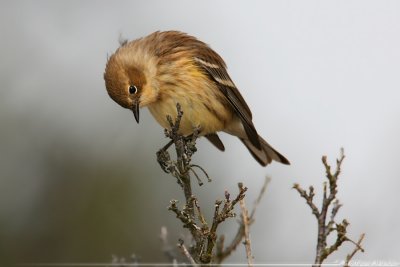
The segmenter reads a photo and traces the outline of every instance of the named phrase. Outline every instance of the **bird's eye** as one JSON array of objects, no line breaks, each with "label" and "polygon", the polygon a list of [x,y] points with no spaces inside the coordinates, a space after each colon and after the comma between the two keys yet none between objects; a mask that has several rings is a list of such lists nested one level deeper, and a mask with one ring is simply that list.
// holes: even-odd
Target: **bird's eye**
[{"label": "bird's eye", "polygon": [[138,89],[135,85],[130,85],[129,88],[129,92],[130,94],[134,94],[137,93]]}]

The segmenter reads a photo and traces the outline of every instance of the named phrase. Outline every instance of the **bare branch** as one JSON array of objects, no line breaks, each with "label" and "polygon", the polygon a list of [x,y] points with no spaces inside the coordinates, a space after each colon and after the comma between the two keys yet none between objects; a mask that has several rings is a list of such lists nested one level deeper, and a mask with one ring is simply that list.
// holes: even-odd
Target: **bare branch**
[{"label": "bare branch", "polygon": [[253,208],[250,215],[250,221],[253,220],[256,210],[262,199],[271,180],[271,178],[269,177],[265,177],[263,185],[261,188],[257,198],[254,203],[253,206]]},{"label": "bare branch", "polygon": [[184,228],[188,228],[191,232],[191,233],[195,233],[195,235],[198,235],[201,230],[201,229],[196,223],[191,216],[187,212],[179,210],[176,204],[178,202],[175,200],[171,200],[168,209],[172,211],[176,214],[176,216],[183,224]]},{"label": "bare branch", "polygon": [[359,238],[359,239],[356,243],[352,241],[355,246],[354,250],[349,254],[346,257],[345,263],[344,267],[348,267],[351,265],[349,265],[351,260],[358,251],[364,252],[364,250],[361,245],[362,242],[365,236],[365,233],[362,233]]},{"label": "bare branch", "polygon": [[[234,238],[230,244],[223,250],[221,249],[216,256],[216,259],[217,263],[221,263],[224,259],[231,255],[232,252],[236,250],[237,246],[241,243],[243,239],[245,234],[244,231],[244,226],[242,222],[241,222],[238,229],[236,234]],[[225,239],[223,235],[222,234],[219,241],[223,244]]]},{"label": "bare branch", "polygon": [[251,246],[250,235],[249,231],[250,223],[249,219],[248,212],[247,208],[246,208],[244,199],[242,199],[238,202],[240,203],[242,223],[244,227],[244,239],[245,239],[244,243],[246,251],[246,255],[248,264],[249,267],[252,266],[253,266],[253,257],[251,251]]},{"label": "bare branch", "polygon": [[[237,231],[235,236],[229,245],[223,250],[222,249],[218,250],[217,251],[216,259],[217,263],[221,263],[224,259],[231,255],[232,252],[236,250],[237,246],[241,243],[245,236],[245,225],[244,225],[242,220],[241,220]],[[250,216],[248,220],[249,225],[251,225],[254,221],[254,217],[256,209],[265,193],[267,187],[271,179],[267,176],[264,181],[264,183],[256,200],[254,203],[253,209]],[[223,244],[225,239],[224,236],[221,236],[219,242]],[[229,198],[229,196],[227,197],[225,198]]]},{"label": "bare branch", "polygon": [[177,245],[178,247],[182,252],[187,259],[188,259],[192,266],[198,266],[198,265],[193,258],[189,252],[184,244],[183,240],[181,239],[179,239],[179,241]]},{"label": "bare branch", "polygon": [[[245,197],[245,193],[248,189],[241,183],[238,184],[239,189],[239,193],[234,200],[230,200],[230,194],[227,192],[225,192],[225,201],[218,200],[215,202],[215,206],[213,220],[211,227],[208,234],[207,241],[207,248],[205,252],[202,256],[202,261],[207,263],[211,260],[212,256],[212,252],[217,242],[217,229],[220,224],[228,218],[236,216],[232,211],[237,203]],[[220,210],[223,202],[224,204],[221,211]]]},{"label": "bare branch", "polygon": [[[174,120],[171,116],[167,116],[169,128],[165,130],[165,135],[172,140],[157,153],[157,159],[162,169],[176,178],[178,183],[183,190],[186,202],[182,210],[178,208],[176,200],[171,200],[169,208],[182,223],[184,228],[188,228],[193,238],[193,244],[186,249],[182,242],[180,246],[183,253],[190,255],[187,258],[196,263],[207,264],[214,262],[220,262],[234,250],[241,241],[245,238],[245,242],[248,253],[249,263],[252,263],[249,234],[249,226],[254,220],[254,216],[255,210],[258,205],[268,183],[269,179],[267,179],[254,205],[254,208],[249,218],[247,209],[245,212],[245,217],[242,209],[242,219],[235,237],[231,244],[224,250],[224,236],[218,237],[217,231],[220,224],[229,218],[235,217],[234,208],[238,203],[242,204],[247,188],[241,183],[238,184],[239,192],[232,200],[229,193],[225,191],[225,198],[215,202],[213,219],[210,226],[202,212],[198,199],[192,194],[191,179],[192,174],[197,180],[199,185],[203,184],[201,178],[193,168],[199,169],[205,176],[210,183],[211,180],[208,174],[201,166],[191,163],[192,156],[197,151],[196,146],[196,142],[199,133],[199,129],[194,129],[193,135],[186,137],[179,134],[179,128],[183,114],[179,103],[177,106],[177,116]],[[176,155],[176,160],[172,159],[167,150],[174,143]]]},{"label": "bare branch", "polygon": [[[317,220],[318,224],[318,233],[316,255],[314,266],[321,266],[324,260],[341,246],[344,242],[349,241],[359,246],[358,244],[353,242],[350,238],[347,237],[347,228],[349,224],[345,219],[340,223],[335,223],[335,218],[342,205],[337,198],[338,187],[337,183],[339,175],[341,172],[341,166],[345,157],[343,149],[341,149],[341,153],[339,159],[336,160],[337,165],[335,170],[332,174],[331,167],[327,161],[327,156],[322,156],[322,162],[325,168],[326,176],[328,183],[324,181],[323,188],[323,193],[322,204],[320,209],[313,203],[314,189],[311,185],[308,193],[298,185],[300,184],[294,184],[293,188],[296,189],[300,196],[304,198],[311,209]],[[336,239],[332,245],[328,246],[327,239],[332,232],[336,232]],[[327,224],[326,221],[329,209],[330,209],[330,219]]]},{"label": "bare branch", "polygon": [[295,183],[293,186],[293,188],[297,190],[300,195],[300,196],[304,198],[311,209],[313,214],[315,215],[317,219],[320,217],[320,213],[317,207],[313,202],[314,193],[314,189],[311,185],[309,189],[310,192],[308,194],[304,189],[303,190],[299,184]]}]

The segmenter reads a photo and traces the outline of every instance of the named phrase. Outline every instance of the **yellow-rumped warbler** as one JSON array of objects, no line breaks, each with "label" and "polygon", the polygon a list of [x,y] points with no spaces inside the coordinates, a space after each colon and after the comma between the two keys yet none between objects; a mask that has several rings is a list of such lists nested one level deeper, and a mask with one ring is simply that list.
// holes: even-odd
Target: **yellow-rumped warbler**
[{"label": "yellow-rumped warbler", "polygon": [[133,111],[136,121],[139,122],[139,107],[147,107],[160,125],[165,128],[170,128],[166,116],[177,117],[176,103],[180,104],[184,113],[179,129],[180,133],[186,136],[191,135],[196,127],[200,130],[200,135],[204,136],[218,148],[224,152],[224,147],[216,132],[223,131],[238,137],[248,149],[253,156],[263,167],[273,160],[286,164],[290,164],[288,160],[268,144],[257,132],[252,122],[252,114],[247,104],[229,76],[226,69],[226,65],[222,58],[206,44],[187,34],[176,31],[154,32],[143,38],[122,44],[108,60],[104,75],[107,91],[111,98],[123,107]]}]

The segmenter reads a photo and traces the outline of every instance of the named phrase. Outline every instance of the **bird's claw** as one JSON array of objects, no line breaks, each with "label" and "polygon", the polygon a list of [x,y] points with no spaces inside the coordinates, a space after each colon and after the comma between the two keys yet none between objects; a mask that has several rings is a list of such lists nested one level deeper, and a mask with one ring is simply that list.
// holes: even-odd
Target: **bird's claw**
[{"label": "bird's claw", "polygon": [[170,156],[167,150],[162,149],[157,152],[157,161],[159,164],[162,170],[166,173],[170,173],[171,171],[171,165],[172,167]]}]

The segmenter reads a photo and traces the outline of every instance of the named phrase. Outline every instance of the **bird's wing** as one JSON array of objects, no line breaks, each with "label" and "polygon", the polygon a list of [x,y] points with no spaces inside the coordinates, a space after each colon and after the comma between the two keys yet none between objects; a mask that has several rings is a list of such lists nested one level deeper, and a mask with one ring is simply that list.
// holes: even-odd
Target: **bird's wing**
[{"label": "bird's wing", "polygon": [[194,63],[212,79],[226,98],[227,102],[232,106],[238,116],[241,120],[247,136],[250,142],[258,149],[262,149],[257,132],[252,122],[252,114],[247,104],[229,76],[226,70],[226,66],[222,58],[206,44],[199,40],[193,37],[183,33],[174,31],[169,31],[167,32],[160,32],[153,34],[153,38],[159,39],[156,43],[161,44],[154,48],[156,54],[160,59],[159,64],[167,63],[189,53]]},{"label": "bird's wing", "polygon": [[247,104],[242,96],[230,78],[227,72],[225,63],[219,55],[210,48],[208,46],[207,49],[201,49],[194,58],[194,60],[210,77],[218,86],[218,87],[227,99],[234,109],[241,120],[249,140],[253,145],[259,149],[261,149],[261,145],[258,136],[258,134],[252,122],[252,114]]}]

